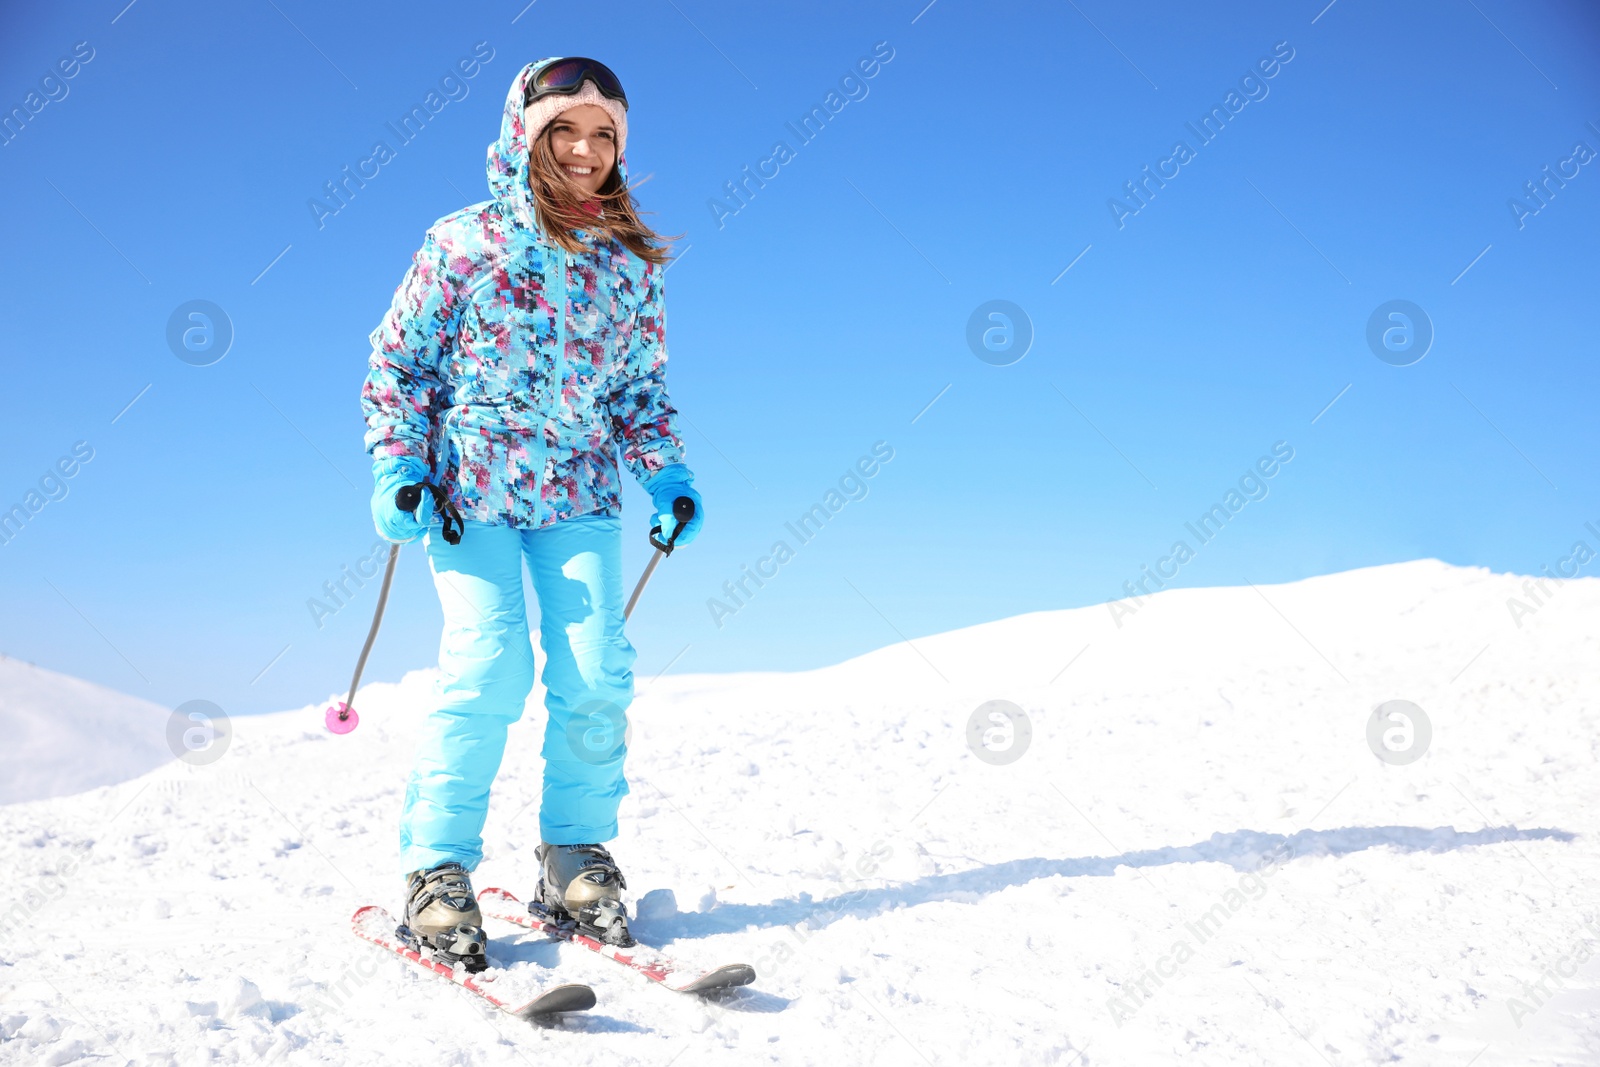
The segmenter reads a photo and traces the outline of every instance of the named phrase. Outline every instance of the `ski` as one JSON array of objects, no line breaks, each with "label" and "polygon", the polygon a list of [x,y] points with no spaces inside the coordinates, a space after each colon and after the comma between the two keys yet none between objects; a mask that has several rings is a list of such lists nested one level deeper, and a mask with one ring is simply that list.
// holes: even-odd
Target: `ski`
[{"label": "ski", "polygon": [[512,894],[502,889],[490,887],[479,892],[478,900],[484,915],[521,925],[556,939],[581,946],[615,961],[660,985],[676,992],[698,994],[747,985],[755,980],[755,970],[747,964],[728,964],[708,970],[687,968],[664,955],[637,944],[626,947],[610,945],[580,932],[572,921],[558,919],[540,904],[525,904]]},{"label": "ski", "polygon": [[522,1003],[507,1002],[496,995],[493,988],[497,975],[494,969],[474,975],[424,954],[423,948],[401,938],[395,921],[388,911],[377,905],[360,907],[352,917],[352,929],[357,936],[392,953],[424,970],[445,978],[503,1012],[528,1022],[555,1013],[587,1010],[596,1004],[596,996],[589,986],[581,984],[563,984],[541,989],[535,997]]}]

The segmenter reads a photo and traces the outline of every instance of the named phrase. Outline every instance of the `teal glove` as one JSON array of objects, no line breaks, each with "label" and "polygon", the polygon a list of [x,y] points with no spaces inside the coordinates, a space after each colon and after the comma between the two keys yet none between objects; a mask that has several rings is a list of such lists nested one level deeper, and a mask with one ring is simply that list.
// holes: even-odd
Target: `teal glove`
[{"label": "teal glove", "polygon": [[386,540],[397,543],[408,543],[422,536],[426,531],[435,509],[434,498],[427,492],[421,493],[416,513],[401,511],[395,501],[396,491],[403,486],[426,481],[429,473],[426,465],[416,457],[385,457],[374,464],[375,489],[371,501],[371,508],[376,529]]},{"label": "teal glove", "polygon": [[686,465],[673,464],[663,468],[644,482],[643,487],[651,496],[654,510],[651,526],[661,525],[660,541],[669,542],[678,524],[673,512],[674,501],[681,496],[690,498],[695,504],[694,517],[685,524],[673,544],[676,548],[692,542],[703,524],[704,508],[700,494],[690,486],[694,475]]}]

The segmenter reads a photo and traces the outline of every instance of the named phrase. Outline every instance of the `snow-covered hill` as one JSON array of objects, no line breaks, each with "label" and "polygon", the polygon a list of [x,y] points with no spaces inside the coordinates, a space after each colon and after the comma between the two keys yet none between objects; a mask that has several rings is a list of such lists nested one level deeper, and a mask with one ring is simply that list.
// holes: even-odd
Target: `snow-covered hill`
[{"label": "snow-covered hill", "polygon": [[134,778],[174,758],[165,738],[169,709],[65,675],[0,655],[0,804],[65,795]]},{"label": "snow-covered hill", "polygon": [[[598,990],[597,1009],[540,1029],[488,1014],[442,981],[408,972],[347,932],[358,903],[399,904],[394,823],[431,672],[362,690],[363,726],[343,739],[324,733],[316,707],[237,721],[226,755],[206,767],[175,761],[120,786],[0,808],[0,850],[13,903],[0,917],[0,1062],[15,1063],[891,1064],[1567,1064],[1600,1062],[1600,964],[1595,963],[1600,814],[1600,580],[1525,590],[1525,579],[1422,561],[1273,586],[1163,592],[1118,619],[1103,607],[1033,614],[903,643],[815,672],[641,679],[618,855],[634,892],[671,889],[677,905],[648,909],[635,932],[681,957],[756,964],[756,986],[717,1004],[673,996],[587,954],[491,922],[492,950],[513,985],[551,967]],[[537,691],[497,784],[477,885],[531,886],[540,774]],[[1425,753],[1407,763],[1405,722],[1368,723],[1377,704],[1413,701],[1432,727]],[[981,755],[968,745],[973,711],[1003,699],[1027,716],[1021,731],[977,724]]]}]

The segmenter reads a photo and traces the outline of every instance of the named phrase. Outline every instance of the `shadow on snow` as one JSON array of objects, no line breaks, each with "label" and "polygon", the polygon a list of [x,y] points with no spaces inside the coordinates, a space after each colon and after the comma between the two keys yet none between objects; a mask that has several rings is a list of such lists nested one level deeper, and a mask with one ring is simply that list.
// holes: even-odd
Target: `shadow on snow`
[{"label": "shadow on snow", "polygon": [[1340,856],[1375,848],[1389,848],[1399,852],[1438,852],[1517,841],[1572,841],[1574,834],[1557,829],[1500,827],[1464,832],[1448,827],[1379,826],[1299,831],[1291,836],[1247,830],[1213,834],[1210,839],[1192,845],[1132,851],[1117,856],[1062,859],[1029,858],[988,865],[966,871],[929,876],[895,886],[857,890],[819,900],[805,893],[764,904],[721,903],[706,913],[680,913],[633,925],[636,933],[647,942],[661,945],[680,938],[692,939],[754,927],[790,927],[806,921],[813,930],[846,916],[869,917],[888,909],[941,901],[974,902],[989,894],[1049,877],[1102,877],[1112,875],[1118,867],[1150,867],[1184,863],[1223,863],[1241,872],[1255,870],[1268,856]]}]

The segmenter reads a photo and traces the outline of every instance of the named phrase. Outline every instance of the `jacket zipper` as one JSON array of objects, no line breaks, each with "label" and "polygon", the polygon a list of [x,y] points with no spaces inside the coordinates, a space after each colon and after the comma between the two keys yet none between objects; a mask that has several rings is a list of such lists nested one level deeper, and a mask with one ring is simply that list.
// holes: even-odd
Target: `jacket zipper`
[{"label": "jacket zipper", "polygon": [[[552,401],[552,412],[559,413],[563,397],[565,362],[565,350],[567,342],[568,256],[566,249],[558,245],[556,249],[559,268],[559,299],[556,305],[557,319],[556,350],[553,362]],[[539,436],[541,453],[539,471],[543,472],[547,458],[544,452],[544,429],[541,425]],[[539,512],[543,511],[542,484],[539,488]],[[545,517],[542,513],[536,525],[542,525]]]}]

